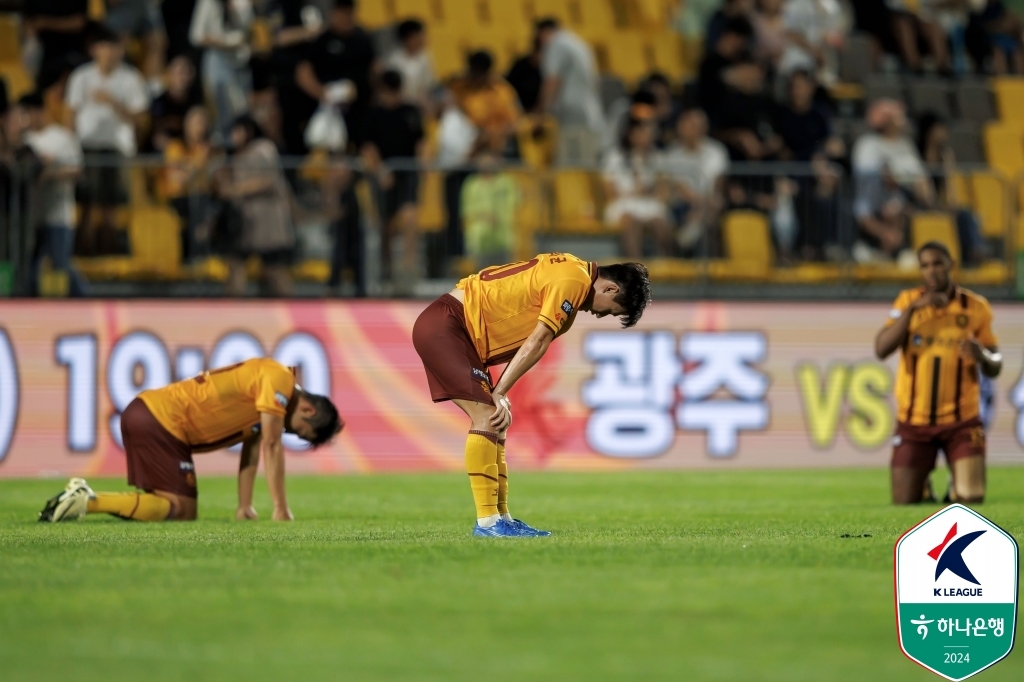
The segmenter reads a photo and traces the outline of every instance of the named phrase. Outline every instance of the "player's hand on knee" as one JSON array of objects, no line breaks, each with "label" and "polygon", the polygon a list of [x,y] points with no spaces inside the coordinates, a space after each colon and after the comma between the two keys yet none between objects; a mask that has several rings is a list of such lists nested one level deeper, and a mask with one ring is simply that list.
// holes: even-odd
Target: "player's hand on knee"
[{"label": "player's hand on knee", "polygon": [[275,507],[272,517],[274,521],[293,521],[294,517],[288,507],[278,508],[280,507]]},{"label": "player's hand on knee", "polygon": [[511,403],[507,396],[497,393],[493,393],[492,398],[495,404],[495,410],[492,414],[489,421],[492,427],[500,433],[505,431],[511,424],[512,420],[511,407]]},{"label": "player's hand on knee", "polygon": [[247,520],[258,520],[258,514],[252,505],[245,507],[239,507],[236,511],[235,519],[240,521]]}]

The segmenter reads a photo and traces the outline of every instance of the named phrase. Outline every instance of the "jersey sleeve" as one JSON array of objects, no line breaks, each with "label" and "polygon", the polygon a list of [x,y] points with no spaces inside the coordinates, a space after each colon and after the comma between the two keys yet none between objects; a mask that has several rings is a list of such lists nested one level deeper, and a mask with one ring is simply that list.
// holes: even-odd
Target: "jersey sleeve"
[{"label": "jersey sleeve", "polygon": [[552,281],[545,286],[542,291],[542,301],[539,320],[550,328],[557,335],[567,320],[571,318],[586,298],[590,288],[590,280],[584,281],[580,279],[571,278]]},{"label": "jersey sleeve", "polygon": [[975,337],[981,345],[987,348],[994,348],[998,346],[998,341],[991,327],[993,316],[991,307],[985,300],[982,305],[982,311],[979,317],[974,333]]},{"label": "jersey sleeve", "polygon": [[911,297],[911,291],[903,291],[898,296],[888,314],[885,326],[888,327],[894,324],[903,314],[912,302]]},{"label": "jersey sleeve", "polygon": [[288,404],[294,392],[295,386],[295,377],[289,370],[283,367],[274,367],[263,372],[258,384],[258,392],[256,402],[256,408],[258,413],[267,413],[279,416],[285,416]]}]

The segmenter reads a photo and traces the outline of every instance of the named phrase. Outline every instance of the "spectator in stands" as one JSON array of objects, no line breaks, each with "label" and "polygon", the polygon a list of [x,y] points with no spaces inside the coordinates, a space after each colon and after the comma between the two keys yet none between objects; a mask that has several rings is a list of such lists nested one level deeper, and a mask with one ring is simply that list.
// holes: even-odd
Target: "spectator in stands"
[{"label": "spectator in stands", "polygon": [[736,160],[763,161],[777,159],[784,143],[772,127],[774,104],[766,92],[765,71],[762,65],[753,61],[745,61],[730,67],[724,73],[725,87],[715,115],[711,120],[716,137],[729,148],[731,156]]},{"label": "spectator in stands", "polygon": [[73,296],[86,295],[86,285],[71,263],[71,257],[74,246],[75,184],[82,171],[83,153],[78,140],[72,131],[59,124],[47,121],[42,94],[37,92],[22,97],[19,102],[20,127],[23,131],[23,141],[41,166],[32,195],[33,214],[37,221],[36,244],[32,267],[31,286],[34,294],[47,293],[51,295],[58,292],[41,290],[40,284],[47,267],[59,273],[66,273],[68,278],[68,293]]},{"label": "spectator in stands", "polygon": [[453,83],[451,89],[458,107],[478,130],[474,153],[486,149],[502,154],[507,153],[520,114],[517,95],[510,85],[500,76],[493,73],[493,58],[489,51],[481,50],[468,55],[466,75]]},{"label": "spectator in stands", "polygon": [[[85,196],[79,233],[79,246],[83,255],[94,255],[98,250],[108,253],[115,251],[114,209],[128,201],[121,175],[126,158],[135,156],[137,146],[137,127],[149,104],[144,81],[140,72],[122,61],[124,52],[118,37],[104,27],[96,27],[90,52],[94,60],[72,71],[66,87],[66,103],[74,118],[76,133],[85,151]],[[96,208],[100,213],[100,226],[94,224],[92,212]],[[97,235],[102,243],[97,244]]]},{"label": "spectator in stands", "polygon": [[346,80],[354,90],[354,97],[348,106],[345,116],[349,139],[357,145],[363,141],[365,113],[372,100],[371,74],[375,67],[376,54],[370,37],[356,22],[356,6],[354,0],[335,0],[329,18],[327,30],[310,46],[305,59],[299,62],[295,74],[296,83],[314,101],[324,103],[335,103],[348,99]]},{"label": "spectator in stands", "polygon": [[655,71],[644,78],[639,85],[639,90],[647,92],[652,96],[650,102],[654,109],[656,123],[658,128],[656,142],[659,149],[664,148],[675,140],[676,134],[676,123],[680,115],[676,102],[673,96],[669,79],[662,73]]},{"label": "spectator in stands", "polygon": [[531,115],[542,113],[540,96],[543,80],[541,65],[542,50],[539,39],[535,37],[533,41],[531,51],[527,54],[520,57],[513,63],[505,78],[517,93],[521,109],[526,113]]},{"label": "spectator in stands", "polygon": [[103,20],[106,27],[118,35],[125,44],[134,39],[140,41],[144,55],[140,65],[141,70],[150,82],[158,87],[160,76],[164,68],[167,49],[167,36],[164,29],[163,20],[158,1],[150,0],[106,0],[106,12]]},{"label": "spectator in stands", "polygon": [[516,232],[516,212],[520,199],[517,184],[513,176],[499,168],[500,156],[490,151],[485,151],[477,159],[478,173],[466,180],[462,187],[460,210],[465,229],[466,255],[473,260],[473,269],[477,270],[485,267],[512,262]]},{"label": "spectator in stands", "polygon": [[164,92],[153,100],[150,108],[151,128],[152,132],[151,147],[154,151],[162,152],[171,138],[181,138],[184,133],[184,122],[186,114],[195,106],[202,104],[202,97],[196,83],[194,66],[186,55],[178,55],[168,65],[165,78],[166,88]]},{"label": "spectator in stands", "polygon": [[326,29],[326,24],[318,6],[309,0],[283,0],[277,4],[277,11],[270,17],[274,30],[271,63],[281,121],[281,137],[284,154],[301,156],[307,152],[303,134],[307,123],[316,110],[316,102],[306,96],[296,83],[295,70],[312,44]]},{"label": "spectator in stands", "polygon": [[788,96],[786,104],[777,108],[773,124],[785,145],[780,152],[781,159],[812,163],[812,173],[793,176],[796,209],[800,224],[800,235],[805,259],[818,258],[828,247],[839,244],[837,194],[840,178],[834,167],[847,155],[842,139],[832,134],[831,113],[826,106],[815,100],[817,85],[812,76],[806,71],[799,70],[792,73],[788,82]]},{"label": "spectator in stands", "polygon": [[623,258],[638,259],[643,257],[645,236],[653,238],[656,256],[671,256],[673,247],[673,237],[665,203],[660,195],[657,179],[658,164],[654,144],[656,132],[653,110],[645,105],[635,105],[619,144],[609,152],[605,161],[603,174],[608,202],[605,211],[605,222],[620,229]]},{"label": "spectator in stands", "polygon": [[556,19],[548,18],[536,23],[536,37],[542,49],[541,69],[544,78],[541,94],[541,111],[553,113],[560,127],[577,127],[586,129],[597,135],[605,134],[605,124],[598,89],[599,82],[594,56],[588,44],[575,34],[561,27]]},{"label": "spectator in stands", "polygon": [[64,72],[75,68],[88,60],[85,41],[88,18],[88,0],[32,0],[24,3],[24,25],[26,36],[30,41],[36,41],[41,54],[37,61],[38,66],[33,75]]},{"label": "spectator in stands", "polygon": [[903,265],[912,267],[916,261],[905,252],[910,212],[915,208],[930,208],[934,203],[934,189],[915,145],[906,134],[906,116],[902,103],[892,100],[877,100],[869,109],[866,120],[871,131],[861,136],[855,143],[852,154],[852,162],[857,195],[854,205],[854,214],[858,224],[860,238],[853,251],[854,258],[860,262],[883,258],[899,257]]},{"label": "spectator in stands", "polygon": [[230,270],[226,293],[233,296],[243,296],[247,286],[246,258],[254,255],[259,257],[263,266],[263,278],[272,296],[287,296],[292,294],[293,284],[290,269],[295,243],[295,230],[291,214],[289,186],[283,175],[277,150],[250,116],[245,115],[236,119],[231,129],[230,139],[232,152],[229,178],[218,183],[218,192],[222,199],[229,201],[239,219],[238,234],[223,235],[227,242],[221,245],[228,258]]},{"label": "spectator in stands", "polygon": [[757,0],[751,20],[754,31],[753,53],[759,59],[770,65],[773,69],[777,69],[788,43],[787,27],[783,16],[783,0]]},{"label": "spectator in stands", "polygon": [[916,13],[904,8],[902,2],[894,3],[897,7],[893,14],[893,31],[906,67],[914,73],[924,73],[919,47],[922,43],[926,45],[939,73],[950,76],[953,72],[947,34],[939,23],[937,15],[927,1],[921,1]]},{"label": "spectator in stands", "polygon": [[737,18],[729,21],[723,28],[718,39],[714,42],[709,42],[710,49],[706,52],[699,68],[698,81],[698,99],[701,107],[706,113],[714,128],[725,105],[728,87],[726,83],[726,77],[731,68],[748,59],[753,31],[750,22],[742,18]]},{"label": "spectator in stands", "polygon": [[847,24],[840,4],[831,0],[788,0],[783,6],[783,23],[786,33],[786,46],[777,63],[778,74],[786,76],[797,70],[804,70],[816,75],[819,80],[829,86],[838,80],[838,49],[842,47]]},{"label": "spectator in stands", "polygon": [[[417,211],[419,174],[414,165],[422,158],[423,126],[419,108],[403,100],[403,86],[401,73],[389,69],[380,76],[377,94],[378,103],[368,111],[365,140],[360,151],[367,171],[375,177],[379,189],[381,216],[384,226],[382,237],[383,275],[395,284],[398,293],[412,293],[419,263],[419,231]],[[392,268],[392,236],[399,237],[400,268]]]},{"label": "spectator in stands", "polygon": [[203,50],[200,68],[201,79],[207,100],[213,104],[215,113],[215,129],[222,142],[229,135],[234,119],[249,110],[252,79],[249,63],[251,52],[247,42],[247,34],[253,18],[253,10],[250,0],[198,0],[192,18],[189,36],[193,45]]},{"label": "spectator in stands", "polygon": [[164,165],[160,186],[160,195],[170,203],[182,219],[182,257],[185,262],[206,251],[212,229],[211,220],[211,203],[209,199],[210,169],[212,150],[209,138],[209,120],[206,110],[201,106],[194,106],[187,113],[184,119],[182,135],[169,140],[164,149]]},{"label": "spectator in stands", "polygon": [[659,172],[667,178],[670,184],[672,217],[678,228],[676,232],[676,243],[684,255],[694,255],[700,242],[706,237],[710,227],[716,224],[723,205],[723,177],[729,169],[728,151],[721,143],[707,136],[708,124],[706,116],[701,109],[693,108],[683,112],[677,119],[677,140],[662,153],[658,165]]},{"label": "spectator in stands", "polygon": [[929,169],[931,178],[936,188],[936,204],[941,208],[952,212],[956,220],[961,257],[965,266],[977,265],[983,258],[984,245],[977,216],[970,210],[962,207],[963,198],[957,197],[951,179],[956,174],[956,160],[954,151],[949,143],[949,130],[943,120],[934,114],[928,113],[919,118],[917,125],[918,134],[917,147],[923,161]]},{"label": "spectator in stands", "polygon": [[168,1],[160,2],[160,11],[162,20],[167,38],[167,48],[166,59],[170,60],[179,55],[187,53],[195,62],[198,56],[197,51],[191,43],[189,36],[192,16],[198,0],[178,0]]},{"label": "spectator in stands", "polygon": [[402,83],[402,97],[405,102],[419,107],[428,117],[432,110],[431,93],[437,85],[437,81],[430,56],[426,48],[426,32],[423,23],[415,19],[408,19],[399,23],[397,33],[400,45],[386,58],[386,66],[400,74]]},{"label": "spectator in stands", "polygon": [[749,22],[753,19],[755,0],[723,0],[721,7],[711,17],[707,25],[704,38],[706,45],[715,46],[724,33],[729,23],[737,18]]},{"label": "spectator in stands", "polygon": [[971,15],[965,36],[967,49],[976,63],[977,71],[982,72],[986,62],[990,57],[993,71],[1000,75],[1012,72],[1024,76],[1024,22],[1007,8],[1002,0],[987,0],[981,11]]}]

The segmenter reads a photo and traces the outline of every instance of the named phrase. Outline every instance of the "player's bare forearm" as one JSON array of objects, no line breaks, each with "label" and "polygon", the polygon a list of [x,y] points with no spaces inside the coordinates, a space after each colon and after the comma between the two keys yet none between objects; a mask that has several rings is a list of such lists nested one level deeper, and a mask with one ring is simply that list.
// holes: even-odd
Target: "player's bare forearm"
[{"label": "player's bare forearm", "polygon": [[264,461],[265,471],[268,487],[274,506],[273,516],[274,520],[291,520],[291,516],[286,499],[284,450],[282,440],[284,421],[283,417],[266,413],[261,413],[261,443],[260,450]]},{"label": "player's bare forearm", "polygon": [[238,508],[235,515],[239,520],[256,518],[256,514],[253,508],[253,495],[255,478],[257,474],[260,454],[261,440],[259,434],[243,442],[238,475]]},{"label": "player's bare forearm", "polygon": [[875,351],[878,358],[883,360],[890,356],[903,342],[908,331],[911,314],[911,310],[909,307],[894,324],[884,327],[878,332],[875,342]]},{"label": "player's bare forearm", "polygon": [[505,396],[517,381],[542,358],[554,337],[554,334],[548,326],[542,323],[538,322],[537,326],[517,352],[507,366],[493,392]]}]

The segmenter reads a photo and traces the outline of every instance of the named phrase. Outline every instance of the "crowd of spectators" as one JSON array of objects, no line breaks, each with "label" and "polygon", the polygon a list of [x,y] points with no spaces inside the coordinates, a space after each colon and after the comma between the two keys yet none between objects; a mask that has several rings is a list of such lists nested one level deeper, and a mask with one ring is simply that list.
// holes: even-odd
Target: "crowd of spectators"
[{"label": "crowd of spectators", "polygon": [[[107,0],[104,21],[89,22],[86,0],[38,0],[25,4],[23,58],[38,88],[13,106],[4,122],[0,153],[28,149],[43,168],[38,193],[46,198],[36,259],[65,269],[71,255],[123,254],[129,248],[116,224],[119,209],[129,200],[124,160],[140,153],[163,155],[164,165],[152,190],[182,217],[182,257],[222,256],[230,263],[229,292],[245,291],[247,258],[259,255],[268,292],[291,292],[289,269],[297,244],[294,194],[300,170],[282,158],[327,159],[331,168],[317,176],[334,239],[332,285],[350,271],[358,294],[365,292],[361,203],[354,185],[365,178],[372,188],[382,227],[382,271],[400,292],[412,290],[427,252],[427,275],[448,275],[453,262],[481,266],[511,257],[516,241],[515,214],[523,199],[506,165],[525,158],[524,145],[543,144],[555,120],[561,136],[589,138],[592,158],[556,160],[599,168],[604,188],[603,222],[620,234],[624,257],[722,255],[718,222],[725,210],[747,207],[767,214],[780,263],[806,259],[898,260],[906,253],[910,215],[921,208],[954,212],[965,260],[973,263],[985,255],[975,215],[956,206],[945,180],[954,163],[944,120],[932,115],[916,123],[916,144],[899,101],[872,102],[864,118],[868,131],[848,149],[834,127],[835,107],[827,89],[838,81],[840,52],[851,30],[865,32],[907,72],[952,75],[971,68],[1024,73],[1023,24],[997,0],[921,0],[913,13],[898,0],[687,0],[676,20],[682,34],[704,40],[696,78],[685,85],[654,72],[617,102],[604,102],[594,49],[553,18],[537,22],[531,46],[503,75],[489,49],[468,54],[463,75],[440,82],[429,58],[430,28],[415,18],[398,22],[389,42],[362,29],[355,0]],[[447,224],[439,235],[423,236],[417,212],[423,162],[443,169]],[[840,178],[853,177],[855,239],[840,233]],[[748,162],[789,162],[760,170]]]}]

